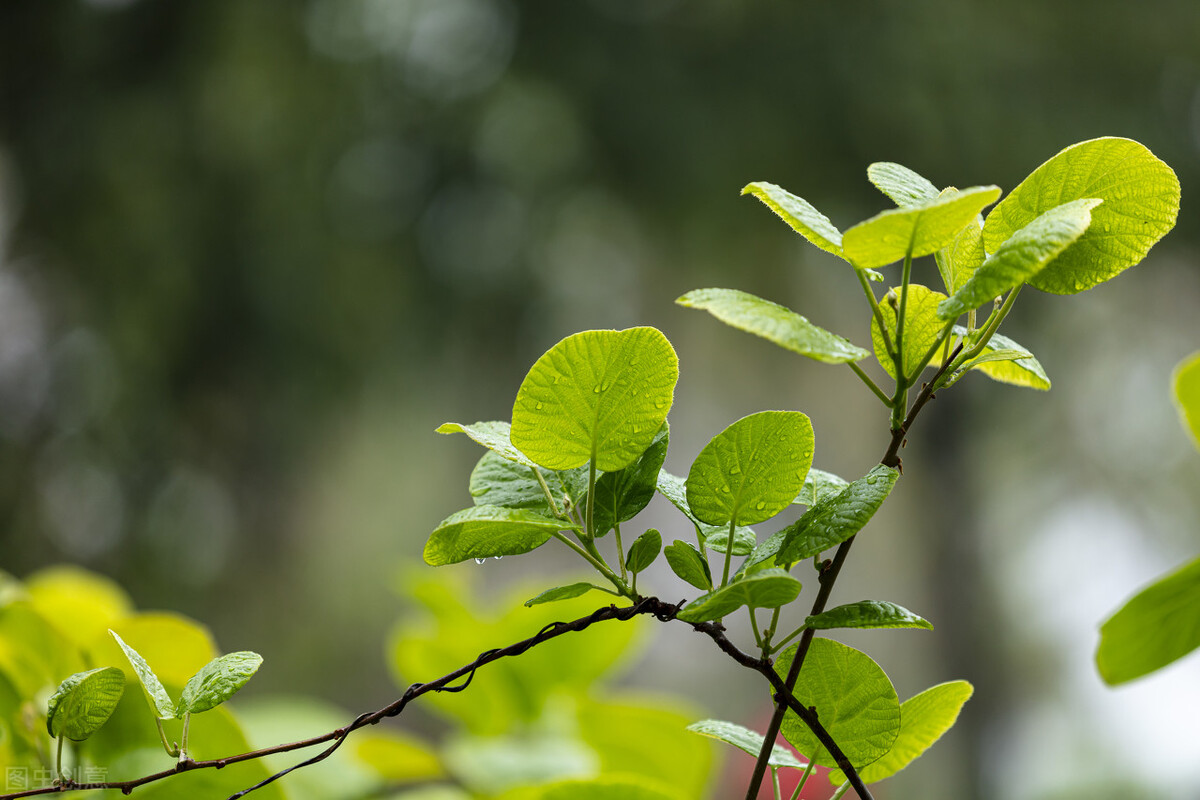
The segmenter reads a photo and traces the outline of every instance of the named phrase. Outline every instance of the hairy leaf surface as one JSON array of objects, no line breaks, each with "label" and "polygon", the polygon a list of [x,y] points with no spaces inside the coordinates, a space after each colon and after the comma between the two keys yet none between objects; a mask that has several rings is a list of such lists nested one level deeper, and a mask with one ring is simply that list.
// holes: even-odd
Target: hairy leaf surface
[{"label": "hairy leaf surface", "polygon": [[973,275],[986,259],[982,236],[983,218],[977,215],[975,219],[959,232],[951,243],[935,254],[935,260],[947,291],[952,294],[960,289]]},{"label": "hairy leaf surface", "polygon": [[791,227],[820,249],[843,258],[842,245],[842,234],[832,222],[806,201],[773,184],[764,182],[756,182],[743,187],[742,195],[750,194],[756,197],[770,208]]},{"label": "hairy leaf surface", "polygon": [[793,563],[818,554],[857,534],[868,522],[889,494],[899,475],[897,470],[878,464],[865,476],[853,482],[839,493],[813,506],[795,523],[784,530],[783,542],[779,549],[777,558],[780,562]]},{"label": "hairy leaf surface", "polygon": [[[735,723],[721,720],[705,719],[688,725],[687,730],[724,742],[740,749],[751,756],[758,757],[765,739],[763,735]],[[771,767],[802,769],[806,768],[807,763],[801,760],[784,745],[776,742],[768,759],[768,763]]]},{"label": "hairy leaf surface", "polygon": [[482,505],[457,512],[441,522],[431,534],[424,548],[424,561],[431,566],[454,564],[470,559],[522,554],[542,546],[557,530],[578,529],[572,524],[529,511],[495,506]]},{"label": "hairy leaf surface", "polygon": [[828,496],[836,495],[846,487],[849,482],[839,476],[829,472],[815,468],[811,468],[805,479],[803,488],[793,503],[802,505],[811,506]]},{"label": "hairy leaf surface", "polygon": [[867,174],[870,182],[898,206],[902,208],[920,206],[938,199],[939,191],[935,185],[914,171],[895,162],[877,162],[868,165]]},{"label": "hairy leaf surface", "polygon": [[777,608],[795,600],[801,589],[801,583],[782,569],[766,569],[761,571],[739,577],[726,585],[692,601],[678,615],[679,619],[688,622],[703,622],[721,618],[744,606],[755,608]]},{"label": "hairy leaf surface", "polygon": [[587,468],[580,468],[558,472],[511,461],[490,450],[480,458],[470,476],[469,491],[476,505],[490,505],[531,510],[549,516],[553,514],[542,485],[535,476],[534,469],[539,470],[557,505],[562,510],[564,497],[569,498],[572,505],[579,506],[586,496]]},{"label": "hairy leaf surface", "polygon": [[983,208],[992,203],[1000,196],[1000,189],[994,186],[971,187],[955,194],[938,197],[922,205],[887,210],[847,230],[843,238],[844,255],[855,267],[862,268],[881,267],[903,260],[910,251],[914,257],[931,254],[953,242],[957,234],[977,216]]},{"label": "hairy leaf surface", "polygon": [[572,599],[580,596],[600,587],[588,582],[579,582],[572,584],[551,588],[528,600],[523,603],[526,608],[546,603]]}]

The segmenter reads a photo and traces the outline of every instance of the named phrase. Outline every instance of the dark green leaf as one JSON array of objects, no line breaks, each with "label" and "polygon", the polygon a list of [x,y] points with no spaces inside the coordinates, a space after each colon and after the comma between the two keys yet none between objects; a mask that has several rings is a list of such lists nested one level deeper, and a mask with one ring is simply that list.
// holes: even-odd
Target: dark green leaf
[{"label": "dark green leaf", "polygon": [[[763,735],[735,723],[718,720],[707,719],[688,725],[687,730],[722,741],[740,749],[750,755],[757,757],[761,750],[764,739]],[[808,765],[799,759],[786,746],[776,743],[768,760],[768,764],[773,767],[803,769]]]},{"label": "dark green leaf", "polygon": [[933,626],[928,621],[897,605],[888,602],[867,600],[836,607],[814,616],[810,616],[804,621],[807,627],[815,629],[855,628],[872,629],[897,628],[915,628],[932,630]]},{"label": "dark green leaf", "polygon": [[800,594],[801,583],[782,569],[767,569],[740,576],[723,587],[710,592],[692,601],[678,615],[678,619],[688,622],[703,622],[721,618],[743,606],[754,608],[777,608],[791,602]]},{"label": "dark green leaf", "polygon": [[1200,557],[1146,587],[1131,599],[1101,626],[1096,662],[1102,678],[1110,685],[1116,685],[1136,679],[1159,669],[1200,647]]},{"label": "dark green leaf", "polygon": [[105,724],[116,708],[123,694],[126,681],[124,673],[116,667],[104,667],[74,674],[63,681],[48,702],[47,719],[47,728],[52,738],[64,737],[76,741],[84,741]]},{"label": "dark green leaf", "polygon": [[144,695],[148,704],[157,717],[164,719],[171,719],[175,717],[176,707],[158,677],[139,653],[124,642],[118,634],[109,629],[110,634],[121,648],[134,671],[143,690]]},{"label": "dark green leaf", "polygon": [[[806,707],[815,707],[820,722],[856,768],[861,769],[889,752],[897,738],[901,725],[901,712],[897,695],[888,677],[872,659],[860,651],[829,639],[819,637],[812,640],[793,692],[796,698]],[[836,763],[808,727],[793,711],[788,710],[781,729],[786,739],[802,754],[816,754],[812,759],[819,765],[831,767]],[[795,645],[782,652],[774,665],[780,677],[787,674],[797,649]]]},{"label": "dark green leaf", "polygon": [[459,563],[466,560],[526,553],[544,544],[556,531],[578,528],[570,523],[525,510],[483,505],[455,513],[440,523],[430,536],[424,548],[424,559],[427,564],[437,566]]},{"label": "dark green leaf", "polygon": [[812,507],[795,523],[785,530],[785,540],[778,553],[780,562],[793,563],[818,554],[853,536],[865,526],[889,494],[899,475],[897,470],[878,464],[865,476],[851,483],[838,494],[824,500]]},{"label": "dark green leaf", "polygon": [[601,475],[596,484],[592,535],[598,538],[604,535],[616,525],[631,519],[643,510],[654,496],[659,472],[665,459],[669,437],[669,426],[665,422],[645,452],[625,468]]},{"label": "dark green leaf", "polygon": [[662,548],[662,539],[660,533],[654,529],[649,529],[631,544],[626,560],[627,568],[634,573],[640,573],[651,565],[657,558]]},{"label": "dark green leaf", "polygon": [[843,258],[842,247],[842,234],[831,221],[806,201],[773,184],[764,182],[756,182],[743,187],[742,195],[750,194],[756,197],[770,208],[791,227],[820,249]]},{"label": "dark green leaf", "polygon": [[735,328],[754,334],[791,351],[825,363],[833,364],[858,361],[870,355],[867,351],[836,335],[813,324],[804,317],[785,307],[744,292],[728,289],[700,289],[688,293],[675,301],[680,305],[707,311],[718,319]]},{"label": "dark green leaf", "polygon": [[672,544],[665,547],[663,552],[672,570],[677,576],[698,589],[707,590],[712,588],[711,572],[707,563],[693,546],[681,540],[675,540]]},{"label": "dark green leaf", "polygon": [[524,606],[529,607],[541,604],[576,598],[594,589],[600,590],[602,588],[587,582],[580,582],[572,584],[551,588],[524,602]]},{"label": "dark green leaf", "polygon": [[248,651],[240,651],[221,656],[211,661],[192,677],[183,688],[177,715],[202,713],[223,703],[244,686],[257,671],[263,660],[259,654]]}]

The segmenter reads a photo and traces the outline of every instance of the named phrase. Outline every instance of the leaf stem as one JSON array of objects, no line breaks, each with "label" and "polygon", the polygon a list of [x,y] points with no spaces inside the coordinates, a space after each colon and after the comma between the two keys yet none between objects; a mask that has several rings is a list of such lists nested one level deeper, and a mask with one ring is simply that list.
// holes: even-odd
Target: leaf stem
[{"label": "leaf stem", "polygon": [[726,547],[724,563],[721,584],[723,588],[728,582],[735,536],[736,524],[736,518],[731,518],[728,538],[726,543]]},{"label": "leaf stem", "polygon": [[178,745],[172,745],[167,737],[163,726],[163,722],[162,718],[156,715],[155,720],[158,732],[159,732],[161,741],[168,755],[172,757],[178,757],[180,751]]},{"label": "leaf stem", "polygon": [[596,469],[594,453],[589,462],[588,492],[586,502],[586,521],[585,530],[586,534],[589,539],[594,538],[593,523],[594,525],[594,500],[596,480]]},{"label": "leaf stem", "polygon": [[902,277],[899,308],[897,313],[896,332],[896,344],[895,363],[898,384],[905,380],[903,340],[908,292],[911,276],[913,239],[910,238],[909,247],[904,260],[902,270]]},{"label": "leaf stem", "polygon": [[864,383],[886,406],[891,407],[891,400],[867,374],[854,362],[845,362]]},{"label": "leaf stem", "polygon": [[549,487],[540,471],[536,466],[531,468],[541,487],[547,499],[553,514],[556,518],[564,518],[565,514],[560,511]]},{"label": "leaf stem", "polygon": [[949,344],[950,334],[953,329],[954,320],[950,320],[946,325],[936,341],[924,355],[920,364],[908,378],[909,385],[914,385],[919,375],[929,364],[938,349],[944,346],[948,348]]},{"label": "leaf stem", "polygon": [[630,590],[616,573],[600,558],[593,554],[558,530],[553,535],[576,552],[611,582],[620,592],[620,596],[630,596]]},{"label": "leaf stem", "polygon": [[628,573],[626,565],[625,554],[622,541],[620,527],[620,523],[614,523],[614,531],[617,554],[617,559],[623,581],[628,581]]},{"label": "leaf stem", "polygon": [[808,763],[798,783],[791,800],[798,800],[805,784],[812,773],[822,749],[818,745],[818,748],[808,760]]},{"label": "leaf stem", "polygon": [[760,651],[765,652],[765,647],[763,638],[758,629],[756,616],[754,608],[747,606],[747,609],[750,617],[751,627],[756,643],[758,646]]},{"label": "leaf stem", "polygon": [[873,316],[880,329],[885,345],[885,349],[890,357],[895,357],[895,349],[890,336],[878,301],[863,270],[855,268],[859,281],[872,309]]},{"label": "leaf stem", "polygon": [[66,780],[62,770],[62,761],[63,745],[65,737],[60,734],[57,738],[57,746],[56,767],[57,777],[60,782],[65,782]]},{"label": "leaf stem", "polygon": [[1023,285],[1023,283],[1011,290],[1000,307],[993,312],[985,323],[978,341],[969,349],[959,354],[955,359],[955,364],[946,372],[951,373],[969,361],[981,354],[986,348],[1011,309]]},{"label": "leaf stem", "polygon": [[772,654],[779,651],[794,639],[803,633],[807,629],[807,625],[802,625],[776,644],[772,646],[770,651]]},{"label": "leaf stem", "polygon": [[771,765],[771,772],[774,796],[775,800],[782,800],[782,792],[779,779],[778,769]]}]

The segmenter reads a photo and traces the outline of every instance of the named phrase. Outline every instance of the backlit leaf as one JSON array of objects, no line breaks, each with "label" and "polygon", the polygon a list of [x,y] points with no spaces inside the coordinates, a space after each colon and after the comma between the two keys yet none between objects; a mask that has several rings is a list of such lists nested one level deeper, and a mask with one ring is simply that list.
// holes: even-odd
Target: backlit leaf
[{"label": "backlit leaf", "polygon": [[1200,449],[1200,351],[1190,356],[1177,366],[1172,379],[1174,399],[1185,429],[1191,434],[1194,444]]},{"label": "backlit leaf", "polygon": [[983,218],[978,216],[959,232],[951,243],[935,254],[935,260],[947,291],[952,294],[962,287],[973,275],[986,259],[982,236]]},{"label": "backlit leaf", "polygon": [[989,256],[966,283],[938,308],[941,319],[951,319],[991,301],[995,298],[1027,282],[1036,284],[1035,277],[1062,255],[1085,234],[1092,222],[1093,210],[1103,201],[1096,199],[1080,199],[1049,209],[1001,243],[996,251]]},{"label": "backlit leaf", "polygon": [[866,525],[890,492],[899,475],[897,470],[878,464],[865,476],[851,483],[839,493],[820,502],[811,508],[795,523],[784,530],[784,539],[777,556],[780,562],[793,563],[818,554],[853,536]]},{"label": "backlit leaf", "polygon": [[428,565],[437,566],[459,563],[466,560],[526,553],[542,545],[557,531],[577,528],[572,524],[529,511],[495,506],[482,505],[460,511],[443,520],[431,534],[424,548],[424,560]]},{"label": "backlit leaf", "polygon": [[[735,723],[720,720],[706,719],[688,725],[687,730],[722,741],[740,749],[751,756],[757,757],[761,750],[764,739],[763,735]],[[773,767],[803,769],[808,765],[783,745],[776,742],[768,759],[768,764]]]},{"label": "backlit leaf", "polygon": [[262,664],[262,656],[250,651],[239,651],[218,657],[207,664],[187,682],[183,689],[178,709],[179,717],[185,713],[194,714],[206,711],[225,702],[248,682]]},{"label": "backlit leaf", "polygon": [[857,268],[882,267],[904,259],[910,251],[914,258],[936,252],[954,241],[956,235],[976,217],[982,209],[996,200],[1000,194],[999,188],[993,186],[971,187],[955,194],[942,196],[918,206],[887,210],[847,230],[842,241],[844,256]]},{"label": "backlit leaf", "polygon": [[57,738],[61,736],[74,741],[84,741],[103,726],[116,708],[123,694],[126,682],[124,673],[116,667],[103,667],[75,674],[64,680],[49,700],[47,715],[47,728],[51,737]]},{"label": "backlit leaf", "polygon": [[858,361],[870,355],[867,351],[836,335],[813,324],[804,317],[785,307],[744,292],[728,289],[699,289],[686,294],[675,301],[680,305],[707,311],[718,319],[735,328],[754,334],[791,351],[825,363],[833,364]]},{"label": "backlit leaf", "polygon": [[766,411],[747,416],[730,425],[707,444],[693,463],[686,482],[688,507],[699,520],[712,525],[722,525],[733,521],[744,526],[764,521],[790,505],[802,487],[813,458],[814,441],[811,421],[803,413],[791,411]]},{"label": "backlit leaf", "polygon": [[[812,640],[793,693],[804,706],[815,708],[822,725],[856,768],[861,769],[888,753],[896,740],[901,726],[900,703],[891,682],[881,668],[866,654],[833,640],[818,637]],[[833,767],[836,763],[808,727],[793,711],[788,710],[781,729],[786,740],[802,754],[817,754],[813,760],[819,765]],[[774,667],[781,677],[787,674],[798,647],[794,645],[781,653]]]},{"label": "backlit leaf", "polygon": [[781,569],[766,569],[737,578],[725,586],[693,600],[678,615],[678,619],[688,622],[703,622],[721,618],[744,606],[755,608],[777,608],[791,602],[799,595],[802,583]]},{"label": "backlit leaf", "polygon": [[[937,341],[946,323],[937,317],[938,304],[945,299],[945,295],[918,284],[910,284],[906,303],[903,350],[903,363],[905,372],[909,374]],[[895,346],[897,321],[899,317],[900,298],[896,289],[889,291],[879,306],[886,325],[890,342]],[[896,378],[894,362],[888,354],[883,336],[877,319],[872,315],[872,339],[876,357],[883,368],[892,378]]]},{"label": "backlit leaf", "polygon": [[469,425],[451,422],[444,423],[435,430],[441,434],[463,433],[473,440],[506,459],[531,467],[535,464],[514,446],[510,439],[511,427],[508,422],[498,421],[482,421]]},{"label": "backlit leaf", "polygon": [[511,442],[538,465],[555,470],[573,469],[594,460],[597,470],[612,472],[628,466],[652,444],[669,412],[678,375],[678,361],[672,346],[661,332],[648,326],[619,331],[609,330],[584,331],[564,338],[537,360],[521,384],[513,410]]},{"label": "backlit leaf", "polygon": [[1068,202],[1093,197],[1105,201],[1093,212],[1092,226],[1067,250],[1029,282],[1037,289],[1058,294],[1073,294],[1105,282],[1144,258],[1152,246],[1174,227],[1180,204],[1180,185],[1173,171],[1141,144],[1126,138],[1106,137],[1071,145],[1040,166],[991,211],[984,225],[984,248],[996,253],[1001,244],[1046,211]]},{"label": "backlit leaf", "polygon": [[665,547],[663,552],[672,570],[677,576],[698,589],[707,590],[712,588],[711,572],[707,563],[693,546],[681,540],[675,540],[672,544]]},{"label": "backlit leaf", "polygon": [[109,626],[133,612],[133,604],[125,591],[112,580],[74,566],[61,565],[38,571],[25,580],[25,584],[31,604],[46,619],[50,621],[71,638],[75,645],[86,650],[95,639],[105,633]]},{"label": "backlit leaf", "polygon": [[119,635],[110,630],[109,633],[121,648],[130,664],[141,685],[146,701],[156,716],[162,719],[174,719],[176,711],[176,706],[163,686],[159,678],[141,655],[122,640]]},{"label": "backlit leaf", "polygon": [[790,226],[817,247],[830,253],[844,258],[842,251],[842,234],[826,216],[822,214],[806,201],[773,184],[764,182],[756,182],[743,187],[742,195],[750,194],[756,197],[770,208]]},{"label": "backlit leaf", "polygon": [[810,616],[804,621],[807,627],[820,630],[826,629],[845,628],[876,629],[912,628],[932,630],[933,626],[929,622],[904,608],[889,602],[868,600],[839,606],[814,616]]},{"label": "backlit leaf", "polygon": [[1096,661],[1101,677],[1111,686],[1136,679],[1159,669],[1200,647],[1200,559],[1196,559],[1146,587],[1128,601],[1101,626]]},{"label": "backlit leaf", "polygon": [[643,510],[655,494],[658,475],[666,456],[669,438],[669,426],[665,421],[647,449],[626,467],[612,472],[606,472],[597,479],[596,486],[592,536],[601,537],[618,524],[630,520]]},{"label": "backlit leaf", "polygon": [[914,171],[897,163],[889,162],[877,162],[869,165],[866,172],[871,183],[901,208],[919,206],[937,199],[939,192],[935,185]]},{"label": "backlit leaf", "polygon": [[[974,369],[999,382],[1041,390],[1050,390],[1051,383],[1039,361],[1025,348],[1011,339],[1000,334],[994,334],[979,358],[967,365],[965,369]],[[966,328],[956,325],[951,333],[957,336],[965,336],[967,332]],[[1006,354],[1004,360],[998,361],[984,358],[995,355],[998,351]]]}]

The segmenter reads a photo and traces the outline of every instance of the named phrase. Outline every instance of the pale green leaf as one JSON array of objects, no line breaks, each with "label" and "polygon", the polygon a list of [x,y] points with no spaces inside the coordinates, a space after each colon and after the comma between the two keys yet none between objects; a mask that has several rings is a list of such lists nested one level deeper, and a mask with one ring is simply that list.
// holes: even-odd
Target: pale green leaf
[{"label": "pale green leaf", "polygon": [[699,520],[712,525],[721,525],[734,521],[739,524],[748,525],[767,520],[789,505],[802,488],[813,458],[814,440],[811,422],[804,413],[792,411],[766,411],[750,415],[733,423],[706,445],[693,463],[686,482],[688,507]]},{"label": "pale green leaf", "polygon": [[249,651],[239,651],[221,656],[209,662],[187,682],[182,691],[177,715],[202,713],[225,702],[244,686],[257,671],[263,660],[259,654]]},{"label": "pale green leaf", "polygon": [[783,219],[787,224],[817,247],[834,255],[844,258],[842,251],[842,234],[831,221],[806,201],[773,184],[765,182],[754,182],[743,188],[742,195],[750,194],[756,197]]},{"label": "pale green leaf", "polygon": [[971,187],[952,195],[941,196],[920,206],[887,210],[847,230],[843,239],[844,256],[857,268],[881,267],[904,259],[909,252],[915,258],[936,252],[954,241],[956,235],[976,217],[981,210],[999,197],[1000,190],[995,186]]},{"label": "pale green leaf", "polygon": [[[918,758],[954,725],[963,706],[973,693],[973,687],[967,681],[954,681],[932,687],[905,701],[900,706],[901,722],[900,731],[890,751],[878,760],[858,771],[864,783],[875,783],[898,773]],[[830,779],[835,785],[845,780],[845,775],[836,769],[830,772]]]},{"label": "pale green leaf", "polygon": [[567,585],[551,588],[524,602],[526,607],[576,598],[600,587],[587,582],[579,582]]},{"label": "pale green leaf", "polygon": [[935,185],[914,171],[897,163],[889,162],[877,162],[869,165],[866,172],[871,183],[901,208],[920,206],[937,199],[939,192]]},{"label": "pale green leaf", "polygon": [[587,468],[580,468],[559,472],[519,463],[506,459],[496,452],[489,451],[482,456],[470,475],[469,490],[476,505],[489,505],[531,510],[549,516],[553,515],[545,491],[533,471],[538,470],[555,500],[556,505],[561,511],[568,497],[572,505],[580,505],[586,496]]},{"label": "pale green leaf", "polygon": [[1080,199],[1048,210],[1000,244],[997,250],[987,258],[966,283],[938,308],[938,312],[942,319],[952,319],[985,303],[1033,279],[1064,253],[1085,234],[1092,222],[1092,212],[1102,201],[1098,199]]},{"label": "pale green leaf", "polygon": [[889,494],[899,475],[898,470],[878,464],[865,476],[853,482],[838,494],[824,500],[812,507],[795,523],[782,531],[784,539],[777,556],[780,563],[793,563],[818,554],[857,534],[868,522]]},{"label": "pale green leaf", "polygon": [[435,430],[442,434],[463,433],[473,440],[506,459],[530,467],[534,466],[533,462],[517,449],[510,440],[511,428],[509,422],[497,421],[482,421],[467,425],[451,422],[444,423]]},{"label": "pale green leaf", "polygon": [[499,800],[690,800],[669,786],[651,778],[635,775],[602,776],[594,779],[572,779],[523,789],[518,793],[500,796]]},{"label": "pale green leaf", "polygon": [[982,236],[983,218],[977,215],[975,219],[959,232],[951,243],[935,254],[935,260],[947,291],[952,294],[960,289],[973,275],[986,259]]},{"label": "pale green leaf", "polygon": [[466,560],[526,553],[542,545],[558,530],[578,529],[573,524],[529,511],[496,506],[482,505],[460,511],[443,520],[431,534],[424,548],[424,560],[428,565],[437,566],[459,563]]},{"label": "pale green leaf", "polygon": [[88,651],[95,639],[103,636],[110,626],[133,612],[133,605],[127,593],[115,581],[72,565],[56,565],[36,572],[25,579],[24,584],[31,606],[71,639],[78,648]]},{"label": "pale green leaf", "polygon": [[1096,661],[1101,677],[1111,686],[1136,679],[1159,669],[1200,647],[1200,557],[1146,587],[1128,601],[1101,626]]},{"label": "pale green leaf", "polygon": [[647,326],[618,331],[612,330],[585,331],[564,338],[537,360],[521,384],[513,410],[512,443],[538,465],[555,470],[571,469],[593,461],[596,469],[608,472],[620,470],[641,456],[654,440],[672,405],[674,388],[678,378],[678,361],[674,350],[662,332]]},{"label": "pale green leaf", "polygon": [[1191,434],[1194,444],[1200,449],[1200,352],[1193,354],[1180,363],[1175,369],[1172,380],[1175,403],[1185,429]]},{"label": "pale green leaf", "polygon": [[841,628],[880,629],[911,628],[933,630],[932,624],[900,606],[889,602],[867,600],[839,606],[814,616],[810,616],[804,621],[807,627],[819,630]]},{"label": "pale green leaf", "polygon": [[710,592],[692,601],[677,616],[681,621],[697,623],[721,618],[744,606],[755,608],[777,608],[795,600],[801,589],[801,583],[782,569],[766,569],[741,576],[725,586]]},{"label": "pale green leaf", "polygon": [[[371,769],[381,778],[394,784],[428,781],[446,777],[435,748],[410,734],[380,726],[376,729],[358,733],[354,738],[352,747],[356,758]],[[286,741],[286,739],[277,739],[273,741]]]},{"label": "pale green leaf", "polygon": [[707,590],[712,588],[711,572],[707,563],[693,546],[681,540],[675,540],[672,544],[665,547],[663,552],[671,569],[677,576],[698,589]]},{"label": "pale green leaf", "polygon": [[867,351],[836,335],[813,324],[804,317],[785,307],[744,292],[728,289],[699,289],[686,294],[675,301],[680,305],[707,311],[718,319],[735,328],[757,335],[786,349],[821,362],[834,364],[858,361],[869,356]]},{"label": "pale green leaf", "polygon": [[[1041,390],[1049,390],[1052,384],[1039,361],[1025,348],[1011,339],[1000,334],[994,334],[979,358],[967,365],[965,369],[976,369],[996,381],[1008,384]],[[957,336],[965,336],[967,332],[966,328],[956,325],[951,333]],[[998,353],[1013,354],[998,361],[988,359]]]},{"label": "pale green leaf", "polygon": [[52,738],[63,737],[76,741],[84,741],[104,725],[115,710],[123,694],[126,681],[124,673],[117,667],[104,667],[74,674],[63,681],[49,700],[47,714],[47,728]]},{"label": "pale green leaf", "polygon": [[837,494],[847,486],[848,482],[835,474],[812,467],[805,479],[803,488],[793,503],[802,505],[811,506],[828,496]]},{"label": "pale green leaf", "polygon": [[661,534],[655,529],[648,529],[631,544],[626,559],[626,566],[631,573],[639,573],[646,569],[656,560],[662,549],[662,541]]},{"label": "pale green leaf", "polygon": [[[937,310],[945,295],[914,283],[909,286],[905,312],[903,352],[903,364],[905,372],[911,375],[912,371],[937,341],[946,323],[938,318]],[[890,342],[895,346],[900,299],[897,289],[892,289],[885,296],[880,308],[887,329]],[[896,376],[894,362],[887,352],[885,341],[877,318],[872,314],[872,340],[877,360],[893,380]]]},{"label": "pale green leaf", "polygon": [[1174,227],[1180,204],[1180,183],[1172,170],[1137,141],[1108,136],[1071,145],[1041,165],[992,210],[984,226],[984,244],[988,252],[996,252],[1002,243],[1043,213],[1065,203],[1086,198],[1098,198],[1105,202],[1093,212],[1093,223],[1086,233],[1055,261],[1029,281],[1037,289],[1058,294],[1074,294],[1100,284],[1142,260],[1153,245]]},{"label": "pale green leaf", "polygon": [[[815,708],[820,722],[857,770],[883,757],[892,747],[902,726],[899,700],[888,676],[870,657],[860,651],[830,639],[817,637],[811,642],[792,694],[806,707]],[[833,767],[836,763],[804,722],[790,708],[785,716],[781,730],[785,738],[801,753],[812,756],[817,765]],[[798,647],[794,645],[781,653],[774,668],[781,677],[787,675]]]},{"label": "pale green leaf", "polygon": [[160,680],[142,656],[135,650],[124,642],[118,634],[109,629],[110,634],[121,648],[134,671],[139,681],[148,704],[157,717],[164,719],[174,719],[176,711],[176,707]]},{"label": "pale green leaf", "polygon": [[665,459],[669,438],[669,426],[665,421],[648,448],[630,464],[622,469],[605,473],[596,481],[592,536],[601,537],[618,524],[630,520],[643,510],[654,496],[659,472]]},{"label": "pale green leaf", "polygon": [[[761,750],[764,739],[763,735],[735,723],[720,720],[706,719],[688,725],[687,730],[724,742],[740,749],[751,756],[757,757]],[[768,759],[768,764],[773,767],[803,769],[808,765],[799,759],[786,747],[776,742]]]}]

